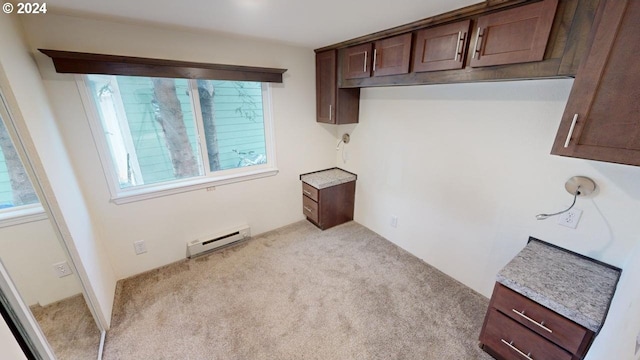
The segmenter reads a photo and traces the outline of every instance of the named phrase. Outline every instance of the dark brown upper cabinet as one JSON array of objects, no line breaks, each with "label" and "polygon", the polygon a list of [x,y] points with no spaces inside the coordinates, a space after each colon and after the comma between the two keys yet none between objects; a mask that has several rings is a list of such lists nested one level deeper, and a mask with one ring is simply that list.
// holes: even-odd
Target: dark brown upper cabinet
[{"label": "dark brown upper cabinet", "polygon": [[405,74],[409,72],[412,33],[409,33],[376,41],[372,43],[368,43],[347,48],[343,51],[342,56],[343,75],[344,79],[351,79],[366,78],[372,76],[379,76]]},{"label": "dark brown upper cabinet", "polygon": [[414,45],[414,53],[412,63],[412,72],[420,72],[444,70],[462,69],[464,65],[465,54],[469,43],[468,38],[471,22],[470,20],[458,22],[421,30],[416,33]]},{"label": "dark brown upper cabinet", "polygon": [[545,0],[538,2],[478,17],[477,26],[470,64],[473,67],[478,67],[539,61],[543,59],[559,0]]},{"label": "dark brown upper cabinet", "polygon": [[640,52],[640,45],[637,22],[640,17],[640,0],[614,0],[604,2],[596,16],[599,21],[591,37],[593,41],[587,57],[579,68],[551,153],[566,156],[640,166],[640,63],[635,59]]},{"label": "dark brown upper cabinet", "polygon": [[412,33],[400,35],[376,41],[374,44],[373,67],[373,76],[382,76],[404,74],[409,72],[410,57],[411,53]]},{"label": "dark brown upper cabinet", "polygon": [[369,77],[371,76],[371,65],[372,51],[373,43],[368,43],[348,48],[344,51],[342,61],[344,74],[344,78],[349,79],[353,79]]},{"label": "dark brown upper cabinet", "polygon": [[358,122],[360,89],[339,89],[337,85],[337,50],[330,50],[316,53],[316,108],[317,122],[333,124],[345,124]]}]

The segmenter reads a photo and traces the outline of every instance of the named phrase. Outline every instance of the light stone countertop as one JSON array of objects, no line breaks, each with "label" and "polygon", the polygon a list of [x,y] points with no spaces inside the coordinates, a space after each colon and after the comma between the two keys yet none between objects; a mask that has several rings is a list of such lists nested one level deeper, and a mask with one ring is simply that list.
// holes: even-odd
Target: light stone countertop
[{"label": "light stone countertop", "polygon": [[497,278],[498,282],[579,324],[597,334],[603,325],[607,313],[621,272],[620,270],[550,245],[544,242],[532,239],[520,253],[498,273]]},{"label": "light stone countertop", "polygon": [[312,186],[317,189],[321,189],[353,181],[357,179],[356,175],[343,170],[338,168],[333,168],[325,170],[301,175],[300,180]]}]

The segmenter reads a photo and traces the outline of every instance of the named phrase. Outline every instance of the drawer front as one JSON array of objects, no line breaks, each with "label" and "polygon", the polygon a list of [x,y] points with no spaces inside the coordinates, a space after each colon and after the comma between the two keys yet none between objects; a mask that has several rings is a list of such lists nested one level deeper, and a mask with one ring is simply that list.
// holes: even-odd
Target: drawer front
[{"label": "drawer front", "polygon": [[318,200],[318,190],[312,186],[307,184],[303,182],[302,185],[302,189],[303,195],[304,195],[308,197],[317,202]]},{"label": "drawer front", "polygon": [[310,198],[306,196],[303,196],[303,212],[305,216],[306,216],[313,221],[318,224],[318,204]]},{"label": "drawer front", "polygon": [[493,308],[489,308],[485,327],[479,340],[493,352],[505,359],[512,360],[526,360],[530,359],[541,360],[572,360],[572,355],[559,347],[499,312]]},{"label": "drawer front", "polygon": [[562,316],[504,286],[497,284],[492,299],[492,306],[499,310],[509,317],[572,353],[577,353],[589,330],[569,320]]}]

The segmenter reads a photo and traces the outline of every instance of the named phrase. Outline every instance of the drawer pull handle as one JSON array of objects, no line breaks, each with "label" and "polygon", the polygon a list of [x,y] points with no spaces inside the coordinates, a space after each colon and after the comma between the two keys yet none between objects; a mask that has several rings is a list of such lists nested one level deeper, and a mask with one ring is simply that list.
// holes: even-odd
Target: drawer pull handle
[{"label": "drawer pull handle", "polygon": [[478,26],[478,28],[474,49],[472,56],[472,59],[478,58],[478,60],[480,59],[481,45],[482,39],[484,36],[484,32],[482,28]]},{"label": "drawer pull handle", "polygon": [[311,192],[307,190],[303,190],[303,193],[306,194],[311,195]]},{"label": "drawer pull handle", "polygon": [[513,343],[513,341],[509,342],[503,339],[500,340],[506,345],[512,349],[517,352],[524,357],[529,360],[533,360],[532,356],[531,358],[530,355],[531,353],[526,354],[520,350],[516,347],[512,345]]},{"label": "drawer pull handle", "polygon": [[458,33],[457,43],[454,58],[454,59],[452,60],[457,61],[460,54],[460,45],[462,41],[462,33],[460,30]]},{"label": "drawer pull handle", "polygon": [[364,63],[363,72],[366,73],[367,71],[367,67],[368,53],[366,50],[364,53]]},{"label": "drawer pull handle", "polygon": [[576,113],[573,118],[570,127],[564,146],[564,148],[567,148],[569,146],[575,127],[578,118],[578,114]]},{"label": "drawer pull handle", "polygon": [[524,314],[524,311],[520,312],[515,309],[512,309],[512,311],[529,321],[538,326],[546,331],[550,332],[548,333],[553,333],[553,331],[544,325],[544,322],[538,322],[532,319]]},{"label": "drawer pull handle", "polygon": [[304,210],[310,213],[312,213],[312,209],[306,206],[302,207],[304,208]]}]

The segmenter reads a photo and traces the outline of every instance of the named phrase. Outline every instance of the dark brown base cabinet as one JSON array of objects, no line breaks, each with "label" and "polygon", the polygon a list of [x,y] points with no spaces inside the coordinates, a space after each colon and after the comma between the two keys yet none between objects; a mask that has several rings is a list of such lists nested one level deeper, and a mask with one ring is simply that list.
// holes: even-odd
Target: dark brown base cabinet
[{"label": "dark brown base cabinet", "polygon": [[355,180],[345,183],[320,189],[318,189],[306,183],[302,182],[303,202],[303,212],[307,219],[322,230],[353,220],[355,197]]},{"label": "dark brown base cabinet", "polygon": [[496,283],[480,336],[480,341],[484,350],[499,360],[524,360],[528,359],[543,360],[576,360],[583,359],[596,334],[591,331],[500,284]]}]

